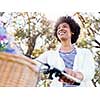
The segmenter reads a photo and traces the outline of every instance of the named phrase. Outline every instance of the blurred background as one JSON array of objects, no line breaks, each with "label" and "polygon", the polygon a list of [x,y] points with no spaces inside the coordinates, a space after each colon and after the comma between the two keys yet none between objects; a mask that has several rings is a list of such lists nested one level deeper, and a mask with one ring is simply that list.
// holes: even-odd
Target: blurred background
[{"label": "blurred background", "polygon": [[[6,31],[6,32],[10,38],[9,39],[12,43],[12,47],[17,48],[21,54],[22,54],[33,59],[37,57],[44,52],[51,49],[56,49],[59,45],[58,41],[57,41],[53,35],[53,29],[55,22],[57,19],[59,17],[63,15],[65,16],[69,15],[71,16],[80,24],[81,28],[81,32],[80,37],[77,42],[76,44],[78,47],[82,47],[87,48],[93,53],[94,58],[96,67],[95,74],[94,78],[91,80],[93,83],[95,87],[99,87],[100,81],[100,12],[95,9],[87,9],[87,6],[89,6],[90,1],[70,0],[61,0],[57,1],[47,0],[25,0],[25,2],[22,0],[19,2],[18,0],[12,1],[10,6],[5,3],[5,0],[3,0],[2,3],[3,5],[6,4],[6,7],[2,7],[2,5],[1,4],[0,20],[0,24]],[[96,3],[97,6],[99,4],[96,2],[93,1],[91,5],[91,7],[93,7],[95,3]],[[17,7],[15,6],[16,4],[17,6]],[[5,10],[6,8],[6,12]]]}]

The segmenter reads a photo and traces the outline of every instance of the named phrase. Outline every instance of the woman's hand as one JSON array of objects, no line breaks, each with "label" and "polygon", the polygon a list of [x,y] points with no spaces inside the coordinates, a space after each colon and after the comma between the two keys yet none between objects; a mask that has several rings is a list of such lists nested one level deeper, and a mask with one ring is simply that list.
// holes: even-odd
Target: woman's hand
[{"label": "woman's hand", "polygon": [[80,80],[83,80],[84,76],[83,75],[81,72],[76,72],[69,68],[65,68],[64,71],[68,74]]},{"label": "woman's hand", "polygon": [[[83,80],[84,77],[82,73],[80,72],[76,72],[69,68],[65,68],[64,71],[68,74],[80,80]],[[63,82],[70,84],[74,84],[74,81],[69,79],[64,76],[61,76],[63,77],[58,80],[62,82],[65,83]]]}]

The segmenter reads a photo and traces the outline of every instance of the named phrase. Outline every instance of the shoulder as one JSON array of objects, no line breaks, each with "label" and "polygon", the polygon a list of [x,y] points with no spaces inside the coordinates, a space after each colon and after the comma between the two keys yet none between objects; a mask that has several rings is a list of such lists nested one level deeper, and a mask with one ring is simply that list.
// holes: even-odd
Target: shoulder
[{"label": "shoulder", "polygon": [[85,56],[86,55],[87,56],[88,55],[92,55],[92,53],[89,49],[85,48],[76,48],[77,52],[77,53],[82,54]]},{"label": "shoulder", "polygon": [[50,50],[45,52],[44,53],[48,55],[55,54],[58,52],[54,50]]},{"label": "shoulder", "polygon": [[52,50],[48,50],[50,51],[46,51],[41,55],[51,55],[56,53],[56,51]]},{"label": "shoulder", "polygon": [[77,48],[75,49],[79,52],[87,52],[85,53],[89,52],[87,53],[91,52],[89,49],[85,48]]}]

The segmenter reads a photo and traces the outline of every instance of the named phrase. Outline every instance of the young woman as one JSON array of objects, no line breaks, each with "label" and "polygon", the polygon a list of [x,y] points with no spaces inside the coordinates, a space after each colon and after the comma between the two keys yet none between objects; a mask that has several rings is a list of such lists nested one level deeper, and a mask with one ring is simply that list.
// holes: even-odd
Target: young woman
[{"label": "young woman", "polygon": [[[61,16],[57,21],[55,25],[54,34],[58,40],[61,44],[60,48],[59,49],[55,51],[51,50],[44,53],[40,55],[37,59],[39,61],[44,62],[42,63],[47,63],[51,66],[58,68],[61,70],[63,70],[68,74],[80,80],[81,82],[82,83],[78,86],[83,86],[88,87],[86,86],[91,86],[91,79],[92,79],[94,75],[95,69],[94,61],[91,53],[88,49],[84,48],[77,48],[74,44],[77,40],[79,36],[80,32],[80,26],[76,23],[74,19],[73,19],[69,16]],[[74,81],[67,79],[64,80],[60,79],[59,80],[60,81],[54,81],[55,84],[57,82],[56,87],[59,82],[62,87],[71,87],[76,86],[78,85],[74,85]],[[53,87],[53,82],[52,84]]]}]

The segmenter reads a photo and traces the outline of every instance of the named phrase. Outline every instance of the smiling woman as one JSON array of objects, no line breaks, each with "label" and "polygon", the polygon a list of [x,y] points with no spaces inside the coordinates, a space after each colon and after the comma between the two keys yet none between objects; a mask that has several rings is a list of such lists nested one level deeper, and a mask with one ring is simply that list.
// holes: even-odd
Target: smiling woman
[{"label": "smiling woman", "polygon": [[91,53],[88,49],[84,48],[77,48],[74,44],[77,40],[80,34],[80,27],[76,21],[69,16],[63,16],[59,18],[55,24],[54,30],[54,34],[58,40],[61,44],[60,48],[55,51],[51,50],[44,53],[37,58],[36,61],[40,61],[40,62],[48,64],[52,67],[59,69],[63,72],[68,74],[68,75],[77,79],[81,81],[80,85],[76,85],[75,82],[76,81],[68,78],[69,77],[66,77],[62,78],[60,76],[57,82],[56,75],[55,76],[53,82],[52,80],[52,85],[49,86],[54,86],[53,83],[60,84],[55,86],[69,87],[73,87],[84,86],[84,87],[93,86],[92,83],[91,79],[93,78],[95,71],[94,59],[93,58]]},{"label": "smiling woman", "polygon": [[[58,35],[59,33],[64,33],[65,35],[69,36],[69,39],[71,39],[71,42],[72,44],[76,42],[79,36],[80,33],[80,26],[69,15],[67,18],[66,16],[60,17],[57,22],[56,22],[55,29],[54,29],[54,34],[57,37],[58,41],[60,41],[60,38],[58,37],[59,35]],[[65,36],[66,39],[66,36]],[[66,34],[65,34],[66,33]]]}]

